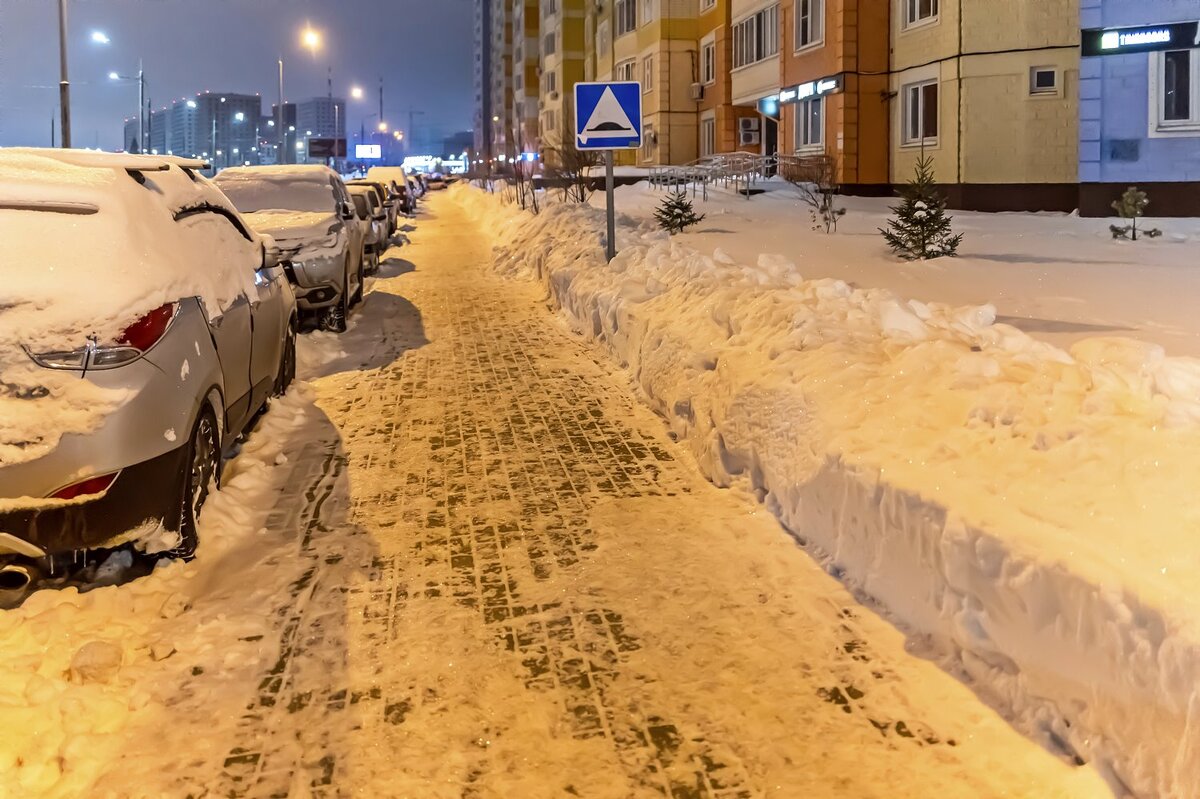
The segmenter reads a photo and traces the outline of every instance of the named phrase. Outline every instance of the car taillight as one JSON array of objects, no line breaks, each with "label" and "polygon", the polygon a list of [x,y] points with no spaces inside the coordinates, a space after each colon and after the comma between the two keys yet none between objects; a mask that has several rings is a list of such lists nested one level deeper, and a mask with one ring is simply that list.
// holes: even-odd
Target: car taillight
[{"label": "car taillight", "polygon": [[34,353],[27,350],[34,361],[45,368],[85,371],[89,369],[109,369],[118,367],[138,359],[164,336],[175,317],[178,307],[177,303],[167,303],[144,315],[125,328],[114,344],[91,342],[86,346],[75,350]]},{"label": "car taillight", "polygon": [[89,478],[65,487],[53,493],[50,497],[63,500],[72,500],[84,496],[104,494],[112,485],[120,472]]},{"label": "car taillight", "polygon": [[161,339],[169,327],[174,318],[177,307],[174,303],[167,303],[145,315],[126,328],[119,338],[118,343],[130,346],[142,352],[148,351],[152,347]]}]

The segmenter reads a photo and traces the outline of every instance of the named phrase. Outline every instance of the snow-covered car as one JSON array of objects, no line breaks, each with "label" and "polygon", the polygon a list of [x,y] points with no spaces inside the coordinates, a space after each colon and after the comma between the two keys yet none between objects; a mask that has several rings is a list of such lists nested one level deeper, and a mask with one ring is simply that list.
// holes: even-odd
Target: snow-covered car
[{"label": "snow-covered car", "polygon": [[428,176],[427,185],[430,190],[439,190],[447,188],[448,182],[446,178],[440,173],[432,173]]},{"label": "snow-covered car", "polygon": [[379,261],[388,244],[388,221],[386,209],[380,205],[377,195],[369,186],[349,186],[348,190],[360,219],[367,225],[365,244],[368,255],[368,259],[373,271],[378,269]]},{"label": "snow-covered car", "polygon": [[401,210],[399,200],[391,194],[385,184],[377,181],[361,179],[348,182],[348,187],[359,186],[371,187],[375,192],[379,201],[384,208],[388,216],[388,237],[393,236],[398,227],[398,221]]},{"label": "snow-covered car", "polygon": [[271,396],[284,392],[295,372],[296,302],[272,240],[251,230],[227,198],[199,173],[201,161],[73,150],[0,149],[0,590],[24,589],[38,569],[52,568],[82,549],[109,548],[132,542],[141,549],[188,555],[196,545],[196,521],[211,486],[219,485],[222,459]]},{"label": "snow-covered car", "polygon": [[342,333],[346,328],[349,309],[362,300],[364,271],[363,254],[355,233],[355,213],[344,183],[339,175],[329,167],[314,164],[244,167],[236,167],[222,170],[212,181],[225,193],[254,229],[272,236],[291,264],[289,273],[302,315],[316,316],[323,328]]}]

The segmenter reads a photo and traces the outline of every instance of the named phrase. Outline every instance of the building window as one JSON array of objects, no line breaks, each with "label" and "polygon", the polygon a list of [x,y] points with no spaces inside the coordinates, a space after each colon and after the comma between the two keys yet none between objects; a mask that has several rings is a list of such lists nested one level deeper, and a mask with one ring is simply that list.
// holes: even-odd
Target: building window
[{"label": "building window", "polygon": [[904,16],[904,23],[906,27],[912,26],[931,21],[937,17],[938,13],[939,0],[901,0],[905,7]]},{"label": "building window", "polygon": [[620,37],[635,30],[637,26],[637,0],[616,0],[616,4],[614,12],[615,20],[616,36]]},{"label": "building window", "polygon": [[642,89],[644,93],[654,90],[654,78],[655,74],[654,67],[654,56],[648,56],[642,61],[643,69]]},{"label": "building window", "polygon": [[779,29],[778,25],[779,11],[778,5],[774,5],[740,21],[733,26],[734,69],[760,62],[778,54],[779,50]]},{"label": "building window", "polygon": [[655,140],[654,127],[652,124],[643,122],[643,136],[641,154],[642,161],[651,161],[653,158],[653,153],[655,146]]},{"label": "building window", "polygon": [[904,122],[903,127],[903,144],[908,145],[927,145],[936,144],[938,133],[938,84],[935,80],[921,83],[908,85],[902,89]]},{"label": "building window", "polygon": [[1160,128],[1191,128],[1200,126],[1200,55],[1200,49],[1169,51],[1156,54],[1159,62],[1157,66],[1158,122]]},{"label": "building window", "polygon": [[700,5],[700,9],[701,13],[703,13],[712,10],[716,5],[716,0],[701,0]]},{"label": "building window", "polygon": [[712,156],[716,151],[716,121],[715,117],[711,117],[701,119],[700,126],[700,156]]},{"label": "building window", "polygon": [[656,6],[657,0],[643,0],[642,15],[641,25],[645,25],[652,21],[655,17]]},{"label": "building window", "polygon": [[818,97],[795,103],[794,148],[797,152],[823,149],[824,113],[824,98]]},{"label": "building window", "polygon": [[614,68],[614,79],[617,81],[635,81],[635,60],[630,59],[618,63]]},{"label": "building window", "polygon": [[710,39],[702,43],[701,48],[701,82],[706,85],[715,84],[716,72],[716,52],[715,41]]},{"label": "building window", "polygon": [[795,35],[795,49],[798,50],[823,42],[824,0],[796,0]]},{"label": "building window", "polygon": [[543,40],[543,47],[542,52],[543,56],[548,56],[556,53],[556,37],[554,33],[548,33]]},{"label": "building window", "polygon": [[1040,94],[1058,94],[1057,70],[1052,67],[1033,67],[1030,71],[1030,93],[1035,95]]}]

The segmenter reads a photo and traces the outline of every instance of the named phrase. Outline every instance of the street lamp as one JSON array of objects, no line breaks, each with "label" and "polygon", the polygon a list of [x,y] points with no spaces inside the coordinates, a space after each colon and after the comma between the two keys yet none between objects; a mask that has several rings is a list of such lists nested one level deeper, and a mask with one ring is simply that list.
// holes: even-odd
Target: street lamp
[{"label": "street lamp", "polygon": [[321,45],[321,37],[319,33],[310,27],[306,27],[301,36],[301,44],[310,50],[311,54],[315,57],[316,51]]},{"label": "street lamp", "polygon": [[362,87],[354,86],[356,87],[352,87],[350,92],[352,99],[359,100],[363,98],[364,94]]},{"label": "street lamp", "polygon": [[138,119],[139,152],[144,153],[148,151],[146,116],[145,111],[146,101],[145,97],[146,89],[146,84],[142,60],[139,58],[137,75],[123,75],[115,71],[109,71],[108,78],[113,81],[122,82],[138,82],[138,102],[139,106]]},{"label": "street lamp", "polygon": [[92,42],[106,45],[110,43],[109,37],[101,31],[92,31],[90,38]]},{"label": "street lamp", "polygon": [[378,130],[383,133],[386,133],[388,130],[388,124],[384,121],[380,121],[378,124]]}]

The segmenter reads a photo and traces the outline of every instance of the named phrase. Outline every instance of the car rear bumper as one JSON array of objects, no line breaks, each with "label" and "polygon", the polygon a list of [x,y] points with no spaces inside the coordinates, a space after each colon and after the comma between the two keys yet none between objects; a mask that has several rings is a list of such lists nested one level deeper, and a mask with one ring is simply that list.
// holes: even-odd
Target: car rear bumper
[{"label": "car rear bumper", "polygon": [[[105,495],[91,501],[68,503],[53,502],[40,505],[33,499],[29,507],[0,512],[0,532],[32,545],[49,555],[103,546],[147,523],[162,524],[171,529],[177,529],[179,510],[177,506],[178,485],[187,450],[187,443],[153,459],[123,469]],[[0,541],[0,550],[8,547]]]}]

